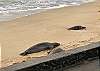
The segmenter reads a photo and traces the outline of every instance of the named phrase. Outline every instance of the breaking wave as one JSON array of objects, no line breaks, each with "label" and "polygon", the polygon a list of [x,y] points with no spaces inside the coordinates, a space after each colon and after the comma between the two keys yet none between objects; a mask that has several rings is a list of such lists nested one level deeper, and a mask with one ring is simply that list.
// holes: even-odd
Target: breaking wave
[{"label": "breaking wave", "polygon": [[44,11],[48,9],[52,9],[59,8],[67,6],[73,6],[82,4],[90,2],[93,2],[95,0],[0,0],[0,21],[2,21],[6,19],[10,19],[13,18],[13,19],[17,17],[30,15],[36,13],[40,13],[38,12]]}]

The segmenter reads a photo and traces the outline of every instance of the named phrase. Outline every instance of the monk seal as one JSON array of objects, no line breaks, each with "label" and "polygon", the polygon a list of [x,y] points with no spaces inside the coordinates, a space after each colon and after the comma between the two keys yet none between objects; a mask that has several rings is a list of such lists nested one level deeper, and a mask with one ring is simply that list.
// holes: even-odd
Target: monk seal
[{"label": "monk seal", "polygon": [[70,30],[82,30],[87,28],[83,26],[74,26],[67,29]]},{"label": "monk seal", "polygon": [[43,42],[44,43],[39,43],[35,45],[34,45],[25,51],[19,54],[22,56],[26,56],[25,55],[34,53],[39,52],[45,50],[53,49],[54,48],[59,46],[61,44],[56,42],[55,43]]}]

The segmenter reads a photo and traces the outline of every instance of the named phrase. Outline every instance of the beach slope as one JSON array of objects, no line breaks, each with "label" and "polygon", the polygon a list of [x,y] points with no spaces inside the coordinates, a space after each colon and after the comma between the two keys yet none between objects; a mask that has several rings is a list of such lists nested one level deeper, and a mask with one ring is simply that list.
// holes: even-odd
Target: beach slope
[{"label": "beach slope", "polygon": [[[38,57],[45,56],[47,55],[47,51],[42,52],[33,54],[28,56],[24,57],[19,56],[20,52],[22,52],[33,45],[38,43],[41,42],[46,42],[44,41],[53,42],[57,42],[61,43],[62,48],[65,50],[74,49],[74,48],[88,44],[92,42],[96,42],[100,40],[100,0],[96,0],[95,2],[81,5],[80,6],[66,7],[58,9],[50,10],[36,14],[34,14],[30,16],[20,18],[10,21],[4,22],[0,22],[0,42],[2,50],[1,52],[2,60],[2,67],[8,66],[9,65],[13,65],[11,64],[21,62],[24,60],[30,60],[30,57]],[[81,25],[86,27],[86,30],[82,30],[74,31],[66,30],[70,27],[75,25]]]}]

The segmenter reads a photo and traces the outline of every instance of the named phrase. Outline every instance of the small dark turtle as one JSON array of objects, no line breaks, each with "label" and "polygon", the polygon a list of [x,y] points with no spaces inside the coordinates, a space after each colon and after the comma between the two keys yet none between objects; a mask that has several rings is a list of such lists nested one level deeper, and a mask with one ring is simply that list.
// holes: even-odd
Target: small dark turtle
[{"label": "small dark turtle", "polygon": [[70,30],[82,30],[87,28],[83,26],[74,26],[70,28],[67,29]]},{"label": "small dark turtle", "polygon": [[39,52],[45,50],[52,49],[60,45],[60,43],[55,43],[43,42],[44,43],[40,43],[33,46],[28,49],[22,53],[20,55],[24,56],[28,54]]}]

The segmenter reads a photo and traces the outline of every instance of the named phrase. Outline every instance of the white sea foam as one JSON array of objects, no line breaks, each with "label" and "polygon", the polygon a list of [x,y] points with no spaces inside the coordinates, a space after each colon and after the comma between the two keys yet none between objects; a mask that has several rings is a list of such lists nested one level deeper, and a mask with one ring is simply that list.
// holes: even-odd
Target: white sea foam
[{"label": "white sea foam", "polygon": [[30,14],[39,13],[41,11],[46,11],[44,10],[59,8],[68,6],[72,6],[79,5],[85,3],[92,2],[95,0],[0,0],[0,21],[4,21],[6,18],[7,16],[7,20],[9,15],[9,19],[13,17],[14,18],[21,16],[32,15]]}]

